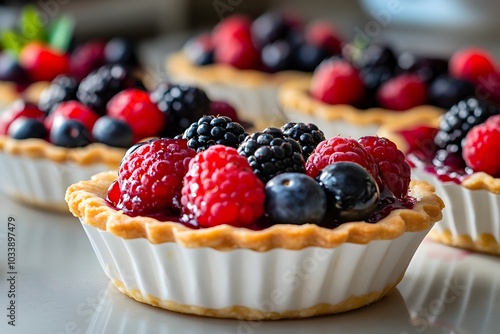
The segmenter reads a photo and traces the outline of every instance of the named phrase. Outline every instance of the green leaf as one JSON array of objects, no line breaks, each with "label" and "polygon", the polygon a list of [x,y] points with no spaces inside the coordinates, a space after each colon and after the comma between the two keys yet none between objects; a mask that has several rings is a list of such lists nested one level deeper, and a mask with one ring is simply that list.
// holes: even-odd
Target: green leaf
[{"label": "green leaf", "polygon": [[1,35],[0,37],[0,41],[3,48],[4,49],[9,51],[15,55],[16,57],[20,54],[22,49],[28,42],[24,36],[18,34],[11,30],[4,30]]},{"label": "green leaf", "polygon": [[48,44],[54,48],[63,51],[67,51],[71,42],[72,37],[75,24],[74,20],[67,16],[61,16],[52,22],[48,30]]},{"label": "green leaf", "polygon": [[45,41],[45,37],[44,24],[40,19],[40,15],[34,6],[29,5],[23,7],[20,18],[20,33],[26,40],[31,41],[37,40],[41,41]]}]

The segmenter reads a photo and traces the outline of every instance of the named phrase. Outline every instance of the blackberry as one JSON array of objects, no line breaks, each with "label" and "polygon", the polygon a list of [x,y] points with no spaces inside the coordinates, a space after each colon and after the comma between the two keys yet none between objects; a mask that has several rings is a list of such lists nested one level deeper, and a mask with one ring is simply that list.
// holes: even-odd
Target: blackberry
[{"label": "blackberry", "polygon": [[78,83],[76,79],[72,77],[64,75],[60,75],[55,78],[45,90],[41,93],[40,98],[38,104],[38,108],[42,111],[48,114],[53,111],[58,104],[65,101],[76,100],[76,96],[78,88]]},{"label": "blackberry", "polygon": [[392,48],[387,45],[375,44],[371,44],[363,53],[360,58],[358,66],[359,68],[385,66],[391,68],[396,68],[397,62],[397,58]]},{"label": "blackberry", "polygon": [[305,164],[299,143],[293,139],[284,135],[280,129],[272,127],[268,127],[261,132],[256,132],[247,136],[238,149],[239,154],[246,157],[255,174],[265,183],[266,183],[275,176],[282,173],[288,172],[305,173]]},{"label": "blackberry", "polygon": [[196,87],[183,85],[160,84],[151,94],[151,99],[167,117],[167,123],[163,135],[167,137],[173,137],[184,132],[193,122],[195,122],[203,116],[210,114],[210,101],[204,91]]},{"label": "blackberry", "polygon": [[231,118],[223,116],[204,116],[196,122],[192,123],[190,127],[186,130],[182,136],[182,139],[188,140],[187,146],[192,149],[196,150],[198,153],[203,151],[214,145],[218,144],[236,148],[240,145],[247,135],[243,127],[238,123],[232,121]]},{"label": "blackberry", "polygon": [[103,116],[106,112],[106,106],[109,100],[120,91],[134,87],[141,88],[142,83],[136,78],[122,65],[105,65],[96,70],[83,79],[81,82],[77,92],[77,97],[81,102],[89,107],[99,114]]},{"label": "blackberry", "polygon": [[442,75],[432,82],[429,88],[429,103],[444,109],[450,109],[453,105],[462,100],[475,95],[475,86],[471,83],[465,80],[454,78],[448,75]]},{"label": "blackberry", "polygon": [[324,134],[315,124],[309,123],[310,124],[289,122],[282,126],[281,130],[282,130],[284,135],[289,137],[297,141],[301,147],[302,155],[305,162],[310,155],[321,141],[326,140]]},{"label": "blackberry", "polygon": [[479,101],[475,98],[469,98],[459,102],[448,110],[443,116],[440,122],[439,129],[434,139],[435,143],[439,148],[444,149],[451,153],[460,153],[462,150],[462,142],[465,137],[471,128],[487,120],[489,117],[500,113],[500,109],[486,102]]}]

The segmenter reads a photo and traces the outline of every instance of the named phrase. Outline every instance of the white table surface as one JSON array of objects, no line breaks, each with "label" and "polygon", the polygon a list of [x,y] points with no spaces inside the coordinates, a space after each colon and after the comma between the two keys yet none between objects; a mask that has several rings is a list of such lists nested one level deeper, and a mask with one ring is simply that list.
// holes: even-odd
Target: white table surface
[{"label": "white table surface", "polygon": [[[500,258],[484,255],[475,254],[425,241],[415,255],[404,278],[395,291],[375,304],[347,313],[301,320],[254,322],[214,319],[177,314],[139,303],[123,295],[112,285],[104,274],[82,228],[77,219],[69,215],[53,214],[23,206],[0,194],[0,306],[1,312],[0,333],[219,333],[395,333],[399,334],[412,333],[498,333],[500,326]],[[7,252],[6,248],[7,220],[11,216],[16,218],[17,254],[17,300],[16,327],[7,325]]]}]

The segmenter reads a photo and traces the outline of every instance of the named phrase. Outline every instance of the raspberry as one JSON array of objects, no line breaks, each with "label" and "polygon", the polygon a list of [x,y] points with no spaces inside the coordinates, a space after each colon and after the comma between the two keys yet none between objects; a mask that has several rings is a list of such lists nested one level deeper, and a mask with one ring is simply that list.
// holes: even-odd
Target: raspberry
[{"label": "raspberry", "polygon": [[486,51],[479,48],[468,48],[466,49],[460,50],[454,53],[450,59],[449,66],[449,70],[452,76],[462,79],[470,81],[477,84],[482,79],[495,72],[495,65],[493,57],[488,53]]},{"label": "raspberry", "polygon": [[212,101],[210,104],[210,110],[211,110],[210,114],[216,116],[225,116],[230,118],[235,122],[240,122],[238,115],[236,111],[233,106],[226,102],[222,101]]},{"label": "raspberry", "polygon": [[378,166],[384,185],[393,193],[396,198],[403,199],[407,196],[411,177],[411,170],[409,164],[407,163],[403,152],[399,150],[395,144],[387,138],[374,136],[366,136],[359,139],[359,143],[363,146],[368,153],[371,154]]},{"label": "raspberry", "polygon": [[[120,198],[116,204],[116,208],[132,215],[153,215],[157,214],[174,215],[180,212],[180,204],[182,184],[182,180],[188,169],[189,161],[196,155],[195,151],[187,147],[187,141],[180,139],[158,139],[146,143],[140,146],[126,157],[119,168]],[[114,198],[116,194],[110,194]]]},{"label": "raspberry", "polygon": [[498,147],[500,144],[500,129],[498,126],[500,123],[500,116],[494,116],[484,123],[476,126],[471,129],[465,138],[463,150],[462,154],[467,166],[471,168],[476,172],[484,172],[494,177],[500,177],[500,155],[498,155]]},{"label": "raspberry", "polygon": [[101,41],[94,41],[86,43],[78,45],[72,53],[70,59],[70,65],[71,73],[76,79],[81,80],[93,71],[105,64],[105,56],[104,52],[105,48],[105,43]]},{"label": "raspberry", "polygon": [[426,85],[418,76],[411,74],[402,74],[393,78],[382,84],[377,93],[377,98],[378,102],[382,107],[393,110],[402,111],[410,109],[410,108],[425,104],[427,101],[427,89]]},{"label": "raspberry", "polygon": [[375,180],[379,180],[379,174],[377,165],[374,159],[364,148],[359,142],[351,138],[345,138],[336,136],[321,142],[309,157],[306,163],[306,174],[314,178],[328,165],[337,162],[344,161],[357,163],[369,171]]},{"label": "raspberry", "polygon": [[136,139],[142,139],[148,137],[157,136],[164,127],[166,122],[166,117],[151,100],[148,93],[139,89],[129,88],[117,94],[108,102],[107,109],[107,113],[109,117],[120,119],[128,123],[132,130]]},{"label": "raspberry", "polygon": [[300,145],[293,139],[284,135],[282,131],[277,128],[269,127],[260,132],[256,132],[246,137],[244,141],[238,149],[239,153],[248,159],[248,161],[254,172],[262,181],[266,183],[275,176],[282,173],[288,172],[305,173],[304,162],[301,150]]},{"label": "raspberry", "polygon": [[32,118],[40,120],[44,118],[45,114],[39,110],[36,106],[25,102],[21,100],[17,100],[10,105],[5,111],[0,113],[0,135],[7,135],[10,125],[17,119],[23,117],[28,118]]},{"label": "raspberry", "polygon": [[66,102],[59,103],[52,113],[45,119],[45,124],[48,129],[51,129],[54,122],[56,118],[61,117],[65,119],[71,119],[80,121],[84,125],[88,132],[91,132],[93,127],[95,123],[99,117],[95,112],[86,106],[79,102],[75,101],[64,101]]},{"label": "raspberry", "polygon": [[359,74],[358,70],[346,61],[339,59],[333,59],[324,62],[318,67],[314,74],[311,84],[311,94],[317,99],[329,104],[353,104],[359,100],[363,94],[364,86]]},{"label": "raspberry", "polygon": [[312,45],[323,48],[333,55],[341,54],[342,44],[342,40],[334,29],[329,22],[325,21],[318,20],[318,21],[313,22],[306,27],[305,37],[307,42]]},{"label": "raspberry", "polygon": [[310,124],[289,122],[282,126],[281,130],[282,130],[284,135],[289,137],[297,141],[301,147],[302,154],[305,162],[307,159],[317,146],[318,144],[326,139],[323,132],[314,124],[308,123]]},{"label": "raspberry", "polygon": [[243,33],[246,33],[250,31],[252,22],[247,16],[243,15],[233,15],[229,17],[222,20],[219,24],[214,27],[212,35],[213,37],[212,41],[217,42],[226,39],[230,38],[235,35]]},{"label": "raspberry", "polygon": [[220,145],[216,145],[197,155],[189,164],[189,169],[184,179],[184,185],[182,189],[182,212],[181,221],[202,227],[211,227],[223,224],[241,227],[250,225],[263,215],[265,194],[264,185],[255,174],[245,158],[239,155],[236,149]]},{"label": "raspberry", "polygon": [[19,61],[23,68],[27,70],[31,78],[35,81],[50,81],[60,74],[68,74],[70,69],[69,61],[69,57],[65,54],[39,42],[34,41],[30,43],[23,48],[20,55]]}]

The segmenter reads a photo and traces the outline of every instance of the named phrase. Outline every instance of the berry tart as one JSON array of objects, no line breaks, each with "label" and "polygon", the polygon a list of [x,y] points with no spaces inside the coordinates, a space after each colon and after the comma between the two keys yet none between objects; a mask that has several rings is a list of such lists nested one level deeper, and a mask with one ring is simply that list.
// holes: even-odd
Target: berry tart
[{"label": "berry tart", "polygon": [[41,94],[38,105],[19,100],[10,105],[0,116],[0,187],[7,195],[33,205],[67,212],[64,194],[68,186],[102,171],[117,169],[126,149],[145,138],[157,136],[172,136],[183,131],[194,121],[201,117],[212,113],[237,117],[235,110],[228,103],[210,101],[202,90],[195,87],[161,84],[152,91],[146,91],[141,81],[125,65],[103,65],[80,80],[66,75],[57,76]]},{"label": "berry tart", "polygon": [[263,14],[254,20],[241,15],[235,15],[222,20],[211,32],[202,34],[187,42],[183,50],[170,56],[167,61],[167,69],[173,80],[197,85],[205,89],[210,97],[219,100],[228,101],[242,111],[243,118],[255,124],[257,129],[261,129],[271,125],[282,125],[286,119],[279,107],[277,99],[277,90],[279,85],[291,79],[308,78],[319,63],[326,58],[340,54],[343,42],[335,28],[325,21],[314,21],[304,26],[299,17],[290,13],[271,11]]},{"label": "berry tart", "polygon": [[241,126],[227,117],[202,117],[177,139],[159,138],[137,144],[126,153],[118,172],[101,173],[67,188],[66,197],[70,211],[80,219],[105,273],[119,290],[138,301],[174,311],[205,316],[254,320],[264,319],[299,318],[347,311],[375,302],[394,289],[402,277],[418,245],[441,215],[443,204],[430,185],[422,181],[410,181],[410,168],[395,144],[382,137],[363,137],[359,141],[351,138],[335,137],[326,140],[320,130],[312,124],[287,124],[280,128],[267,128],[260,132],[245,135]]},{"label": "berry tart", "polygon": [[500,139],[500,108],[494,104],[474,98],[468,98],[451,107],[444,115],[438,124],[415,124],[411,126],[401,127],[393,125],[382,127],[380,133],[394,140],[400,148],[407,152],[407,159],[413,168],[412,173],[415,178],[424,180],[434,185],[437,193],[447,204],[442,221],[430,233],[431,239],[445,244],[485,253],[500,255],[500,227],[498,221],[500,214],[500,162],[497,149]]},{"label": "berry tart", "polygon": [[464,98],[476,95],[496,99],[493,88],[495,81],[496,69],[493,58],[483,51],[474,48],[457,51],[448,61],[441,59],[417,57],[405,52],[398,55],[387,45],[372,44],[356,56],[349,52],[349,46],[345,46],[344,58],[337,57],[324,61],[316,70],[311,80],[303,79],[286,82],[279,91],[280,104],[289,120],[296,122],[314,122],[323,124],[323,130],[327,136],[340,135],[357,137],[376,133],[380,125],[392,122],[402,125],[436,121],[451,106]]}]

